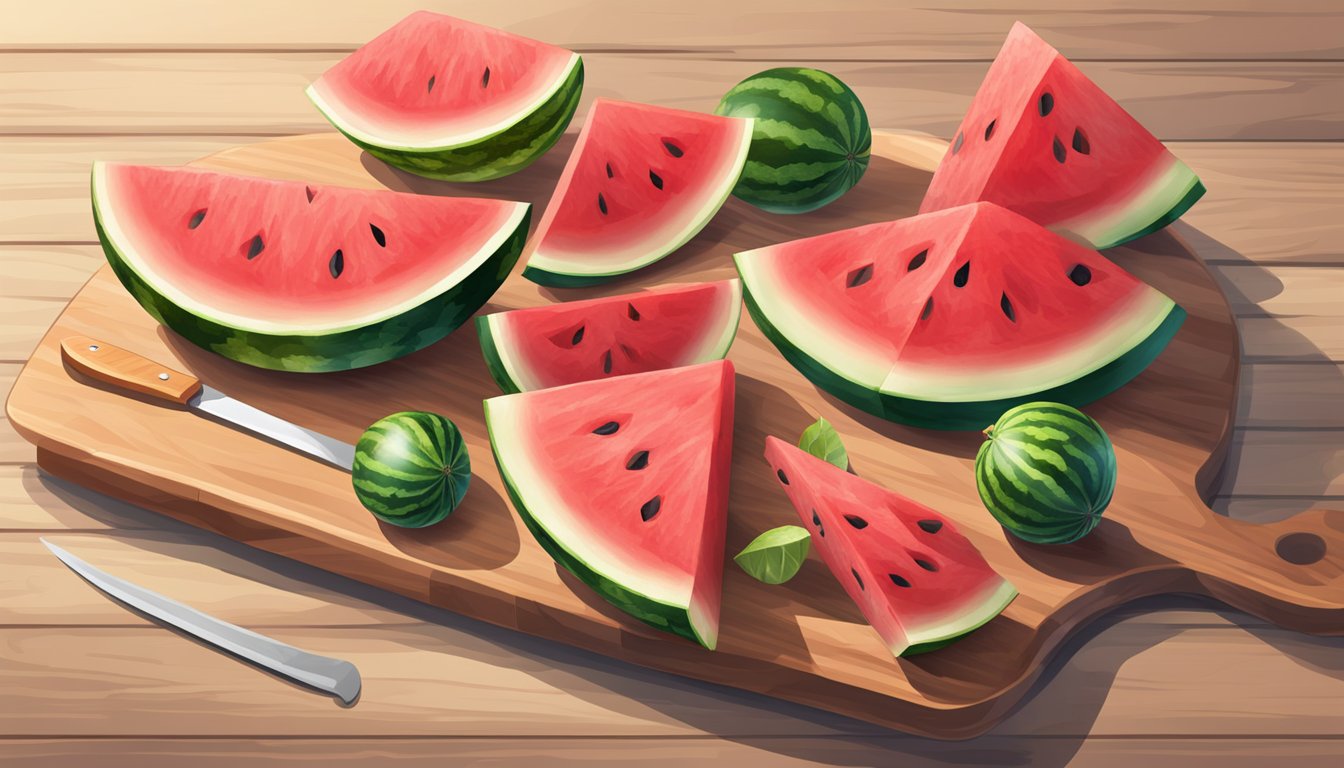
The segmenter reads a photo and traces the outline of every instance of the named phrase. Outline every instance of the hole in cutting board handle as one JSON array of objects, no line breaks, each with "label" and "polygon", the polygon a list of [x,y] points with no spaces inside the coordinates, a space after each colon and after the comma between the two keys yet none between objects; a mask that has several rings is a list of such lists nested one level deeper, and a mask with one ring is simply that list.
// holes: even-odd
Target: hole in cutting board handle
[{"label": "hole in cutting board handle", "polygon": [[1283,535],[1275,542],[1275,552],[1283,560],[1294,565],[1308,565],[1318,562],[1326,555],[1326,543],[1319,535],[1312,533],[1296,532]]}]

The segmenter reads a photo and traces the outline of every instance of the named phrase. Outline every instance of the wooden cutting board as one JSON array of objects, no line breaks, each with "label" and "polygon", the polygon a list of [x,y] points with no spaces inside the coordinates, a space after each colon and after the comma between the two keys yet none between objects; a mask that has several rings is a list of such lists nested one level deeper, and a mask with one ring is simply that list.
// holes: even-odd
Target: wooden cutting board
[{"label": "wooden cutting board", "polygon": [[[1256,526],[1217,516],[1205,504],[1219,478],[1233,421],[1239,342],[1227,304],[1199,257],[1177,236],[1164,231],[1107,254],[1184,305],[1190,318],[1159,360],[1134,382],[1087,409],[1111,434],[1118,454],[1120,486],[1100,528],[1080,543],[1045,548],[1009,540],[978,502],[971,469],[980,434],[925,431],[882,422],[820,393],[786,363],[745,316],[730,356],[738,371],[734,460],[727,551],[736,552],[762,530],[797,520],[761,457],[766,434],[794,438],[819,415],[831,420],[844,437],[857,472],[950,515],[1021,594],[999,618],[949,648],[908,659],[893,659],[815,555],[790,584],[766,587],[726,564],[720,649],[710,652],[627,619],[550,561],[510,508],[490,453],[480,401],[496,394],[469,324],[426,350],[392,363],[341,374],[290,374],[253,369],[206,353],[153,323],[104,266],[70,303],[19,376],[6,407],[14,426],[38,447],[38,463],[49,472],[267,550],[470,616],[631,662],[799,702],[907,731],[946,738],[975,736],[1005,716],[1063,641],[1091,618],[1139,596],[1171,592],[1208,594],[1271,621],[1310,632],[1344,634],[1344,512],[1311,511],[1275,525]],[[110,392],[64,369],[57,344],[72,333],[98,338],[193,373],[220,390],[298,423],[353,443],[374,419],[402,409],[434,410],[455,419],[467,437],[476,475],[464,505],[444,525],[410,532],[377,523],[355,500],[348,474],[190,413]],[[732,277],[731,252],[913,213],[945,144],[927,137],[880,133],[869,172],[855,191],[819,213],[792,217],[765,214],[734,199],[690,245],[651,268],[602,289],[548,291],[513,274],[486,311],[620,292],[669,282]],[[497,182],[453,186],[392,171],[334,134],[265,141],[203,158],[200,167],[328,183],[528,200],[543,208],[574,137],[527,171]]]}]

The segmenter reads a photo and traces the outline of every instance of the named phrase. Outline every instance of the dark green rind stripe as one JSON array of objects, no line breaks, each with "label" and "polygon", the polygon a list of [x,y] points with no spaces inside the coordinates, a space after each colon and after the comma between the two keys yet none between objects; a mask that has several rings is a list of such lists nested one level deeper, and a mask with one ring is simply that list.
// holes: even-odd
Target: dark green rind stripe
[{"label": "dark green rind stripe", "polygon": [[[521,497],[511,477],[492,430],[491,447],[508,495],[516,511],[536,540],[552,559],[597,592],[601,597],[630,615],[649,625],[704,645],[703,641],[692,627],[688,609],[657,601],[624,586],[591,568],[581,559],[570,552],[563,543],[553,538],[539,522],[537,510]],[[488,400],[485,409],[488,429],[490,421]]]},{"label": "dark green rind stripe", "polygon": [[445,149],[417,151],[371,144],[343,131],[347,138],[373,156],[395,167],[417,175],[440,180],[466,182],[484,181],[503,177],[524,169],[554,146],[572,119],[580,100],[584,79],[584,65],[580,58],[563,84],[550,99],[505,130],[474,143]]},{"label": "dark green rind stripe", "polygon": [[1094,244],[1094,248],[1100,250],[1118,246],[1152,233],[1164,228],[1177,220],[1205,194],[1206,189],[1200,180],[1196,179],[1196,183],[1179,202],[1161,216],[1146,226],[1118,238],[1111,242]]},{"label": "dark green rind stripe", "polygon": [[480,345],[487,368],[491,376],[504,394],[518,393],[522,390],[508,373],[498,352],[495,339],[486,315],[482,315],[474,319]]},{"label": "dark green rind stripe", "polygon": [[[440,415],[421,412],[400,412],[375,422],[361,437],[356,446],[352,485],[361,503],[379,519],[399,527],[419,528],[438,523],[459,505],[470,485],[470,461],[460,432]],[[388,453],[388,440],[403,450]],[[404,466],[394,466],[390,461],[404,461]]]},{"label": "dark green rind stripe", "polygon": [[560,273],[542,269],[529,265],[524,268],[522,273],[523,277],[541,286],[563,288],[577,288],[597,286],[629,274],[638,270],[634,270],[604,275],[593,275],[587,274],[581,275]]},{"label": "dark green rind stripe", "polygon": [[206,349],[236,361],[263,368],[299,372],[327,372],[362,368],[409,354],[438,341],[461,325],[494,294],[519,259],[528,231],[530,209],[507,240],[474,271],[455,286],[400,315],[362,327],[325,335],[273,334],[235,328],[195,314],[188,308],[176,305],[141,278],[125,260],[103,230],[96,200],[94,210],[96,230],[109,264],[125,288],[151,316],[186,339]]},{"label": "dark green rind stripe", "polygon": [[[980,430],[993,423],[1009,408],[1036,400],[1048,400],[1080,407],[1112,392],[1137,376],[1160,354],[1183,323],[1187,313],[1178,305],[1174,305],[1159,327],[1146,339],[1128,352],[1100,369],[1065,384],[1043,391],[1011,398],[982,401],[940,402],[918,400],[872,390],[854,382],[807,355],[774,326],[755,300],[752,288],[744,277],[744,300],[750,314],[762,332],[791,364],[818,387],[846,403],[881,418],[914,426],[943,430]],[[986,378],[992,381],[993,371],[986,371]]]}]

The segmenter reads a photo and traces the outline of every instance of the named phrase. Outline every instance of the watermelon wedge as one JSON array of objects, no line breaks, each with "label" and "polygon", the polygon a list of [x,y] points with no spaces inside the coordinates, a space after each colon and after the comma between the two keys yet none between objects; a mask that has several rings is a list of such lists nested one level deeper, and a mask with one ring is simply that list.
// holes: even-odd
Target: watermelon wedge
[{"label": "watermelon wedge", "polygon": [[536,539],[553,558],[613,604],[650,625],[714,648],[717,641],[733,424],[734,370],[727,360],[694,366],[637,374],[494,398],[485,401],[485,412],[496,462],[516,510]]},{"label": "watermelon wedge", "polygon": [[588,286],[651,264],[678,249],[698,233],[718,211],[732,191],[745,164],[753,133],[753,119],[724,117],[634,103],[597,99],[589,112],[574,149],[526,251],[524,276],[544,286]]},{"label": "watermelon wedge", "polygon": [[995,618],[1017,596],[1017,589],[989,566],[983,556],[947,517],[902,495],[872,483],[774,437],[767,437],[765,456],[829,569],[896,657],[908,656],[941,648]]},{"label": "watermelon wedge", "polygon": [[910,218],[859,227],[737,254],[736,262],[744,283],[746,304],[755,322],[784,356],[816,385],[856,407],[894,421],[940,429],[982,429],[1010,407],[1031,400],[1049,400],[1080,406],[1107,394],[1139,374],[1163,349],[1184,320],[1185,312],[1171,300],[1095,252],[1051,232],[1010,211],[988,203],[977,203]]},{"label": "watermelon wedge", "polygon": [[1165,227],[1192,206],[1206,191],[1196,175],[1067,59],[1020,22],[1013,26],[936,172],[919,211],[925,213],[975,201],[992,201],[1081,243],[1100,249],[1112,247]]},{"label": "watermelon wedge", "polygon": [[526,167],[553,146],[570,122],[580,99],[584,76],[582,59],[572,51],[449,16],[421,11],[410,15],[329,69],[306,90],[309,98],[335,128],[372,155],[398,168],[431,178],[459,181],[480,181],[508,175]]},{"label": "watermelon wedge", "polygon": [[696,364],[725,357],[734,338],[741,312],[741,283],[735,280],[669,286],[628,294],[496,313],[476,317],[478,334],[488,369],[505,393],[535,390],[590,380]]},{"label": "watermelon wedge", "polygon": [[107,259],[124,286],[154,318],[192,342],[234,360],[265,368],[309,372],[344,370],[386,361],[429,345],[459,326],[494,293],[516,262],[528,230],[529,204],[486,199],[451,198],[303,184],[195,170],[96,163],[91,174],[94,221]]}]

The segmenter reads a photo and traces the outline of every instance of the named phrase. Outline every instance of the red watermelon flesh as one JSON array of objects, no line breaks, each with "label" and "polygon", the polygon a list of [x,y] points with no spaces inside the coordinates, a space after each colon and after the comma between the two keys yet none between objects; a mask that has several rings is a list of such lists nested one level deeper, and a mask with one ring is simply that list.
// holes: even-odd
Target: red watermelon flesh
[{"label": "red watermelon flesh", "polygon": [[932,181],[919,211],[925,213],[975,201],[990,201],[1013,210],[1038,223],[1095,248],[1110,247],[1155,230],[1175,220],[1203,194],[1204,188],[1194,173],[1074,65],[1022,23],[1016,23],[991,66]]},{"label": "red watermelon flesh", "polygon": [[549,555],[611,602],[649,624],[713,648],[717,640],[733,425],[734,371],[728,361],[643,373],[487,399],[485,409],[495,459],[517,512]]},{"label": "red watermelon flesh", "polygon": [[983,556],[947,517],[902,495],[876,485],[774,437],[767,437],[765,456],[828,567],[895,657],[936,649],[981,626],[999,614],[1015,597],[1018,591],[988,564]]},{"label": "red watermelon flesh", "polygon": [[561,178],[523,257],[528,261],[523,275],[544,285],[587,285],[643,267],[671,253],[697,234],[727,199],[741,172],[751,140],[753,121],[599,98],[593,104]]},{"label": "red watermelon flesh", "polygon": [[483,352],[492,376],[505,392],[529,391],[589,380],[702,363],[724,357],[735,336],[741,309],[741,285],[737,279],[712,282],[667,286],[640,292],[496,313],[477,317],[476,321]]}]

